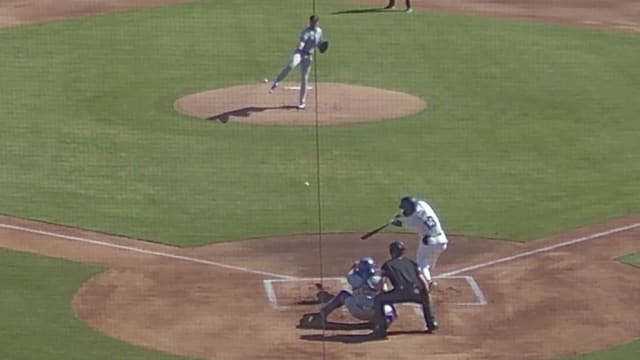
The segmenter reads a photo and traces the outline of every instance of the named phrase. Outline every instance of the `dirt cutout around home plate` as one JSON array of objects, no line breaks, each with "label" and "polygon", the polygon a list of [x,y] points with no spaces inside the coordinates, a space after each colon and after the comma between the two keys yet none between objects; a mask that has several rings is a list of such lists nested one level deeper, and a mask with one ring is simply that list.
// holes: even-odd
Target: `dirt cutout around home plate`
[{"label": "dirt cutout around home plate", "polygon": [[310,84],[308,88],[306,106],[303,110],[298,109],[300,87],[300,83],[281,83],[275,91],[269,92],[271,84],[249,84],[211,90],[182,97],[175,102],[174,107],[180,113],[206,120],[218,121],[222,123],[234,122],[267,125],[286,125],[311,126],[320,125],[334,125],[367,122],[398,118],[418,113],[426,107],[426,102],[419,97],[401,92],[377,88],[338,83],[326,83]]},{"label": "dirt cutout around home plate", "polygon": [[170,353],[205,359],[350,359],[364,357],[371,359],[543,359],[615,346],[640,337],[640,324],[635,316],[640,302],[640,269],[615,261],[617,257],[640,250],[640,216],[636,215],[552,236],[525,244],[452,235],[450,247],[440,259],[438,273],[443,275],[434,294],[441,330],[435,335],[421,334],[424,323],[412,307],[400,305],[400,318],[393,324],[388,341],[367,342],[367,330],[341,310],[333,313],[326,331],[296,327],[301,316],[319,308],[316,283],[322,281],[327,292],[335,295],[344,285],[341,280],[351,263],[362,256],[372,256],[380,263],[387,257],[387,244],[394,239],[404,240],[413,254],[417,240],[413,234],[380,233],[367,241],[359,240],[360,233],[322,234],[322,258],[319,254],[318,235],[296,235],[246,240],[185,249],[27,220],[0,216],[0,247],[105,266],[106,270],[83,284],[73,299],[73,307],[78,317],[97,330],[126,342]]}]

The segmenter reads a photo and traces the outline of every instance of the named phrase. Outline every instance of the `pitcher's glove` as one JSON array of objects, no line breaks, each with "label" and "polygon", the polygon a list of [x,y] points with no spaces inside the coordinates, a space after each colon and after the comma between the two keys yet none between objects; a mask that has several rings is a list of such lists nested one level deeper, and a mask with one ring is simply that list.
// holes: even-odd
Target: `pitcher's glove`
[{"label": "pitcher's glove", "polygon": [[320,53],[324,53],[328,50],[329,46],[329,42],[325,40],[325,41],[320,42],[317,46],[320,52]]}]

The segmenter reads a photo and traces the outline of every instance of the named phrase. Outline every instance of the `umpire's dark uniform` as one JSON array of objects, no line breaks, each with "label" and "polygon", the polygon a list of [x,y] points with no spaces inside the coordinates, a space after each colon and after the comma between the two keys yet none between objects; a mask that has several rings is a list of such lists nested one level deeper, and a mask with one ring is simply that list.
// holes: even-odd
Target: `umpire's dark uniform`
[{"label": "umpire's dark uniform", "polygon": [[390,244],[389,249],[392,259],[384,263],[382,267],[382,276],[388,278],[393,286],[392,290],[378,294],[374,298],[374,307],[375,311],[373,336],[386,337],[387,322],[385,318],[383,309],[385,304],[404,303],[408,302],[417,303],[422,305],[423,312],[427,330],[430,333],[437,330],[437,324],[430,301],[428,292],[427,283],[418,267],[417,263],[403,256],[406,248],[403,243],[398,240]]}]

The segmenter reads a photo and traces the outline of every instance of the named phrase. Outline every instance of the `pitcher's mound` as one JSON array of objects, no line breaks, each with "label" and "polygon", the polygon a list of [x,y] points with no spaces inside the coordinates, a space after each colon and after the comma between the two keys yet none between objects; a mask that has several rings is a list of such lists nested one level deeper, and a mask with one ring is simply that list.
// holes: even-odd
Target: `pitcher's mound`
[{"label": "pitcher's mound", "polygon": [[202,119],[223,122],[235,122],[265,125],[289,125],[312,126],[316,124],[316,100],[317,98],[318,125],[333,125],[377,121],[402,117],[417,113],[426,108],[426,102],[420,98],[409,94],[377,88],[337,83],[319,83],[315,89],[310,83],[305,110],[296,109],[299,97],[299,83],[283,83],[271,94],[269,93],[270,83],[256,85],[244,85],[212,90],[185,96],[175,102],[174,107],[178,112]]}]

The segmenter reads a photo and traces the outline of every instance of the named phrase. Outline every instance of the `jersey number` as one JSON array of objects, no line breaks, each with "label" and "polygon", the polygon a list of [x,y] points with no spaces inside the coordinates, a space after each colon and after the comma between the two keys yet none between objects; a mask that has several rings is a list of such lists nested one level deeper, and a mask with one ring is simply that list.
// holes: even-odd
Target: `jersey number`
[{"label": "jersey number", "polygon": [[429,215],[424,223],[430,230],[434,229],[437,225],[437,224],[434,218],[430,216]]}]

